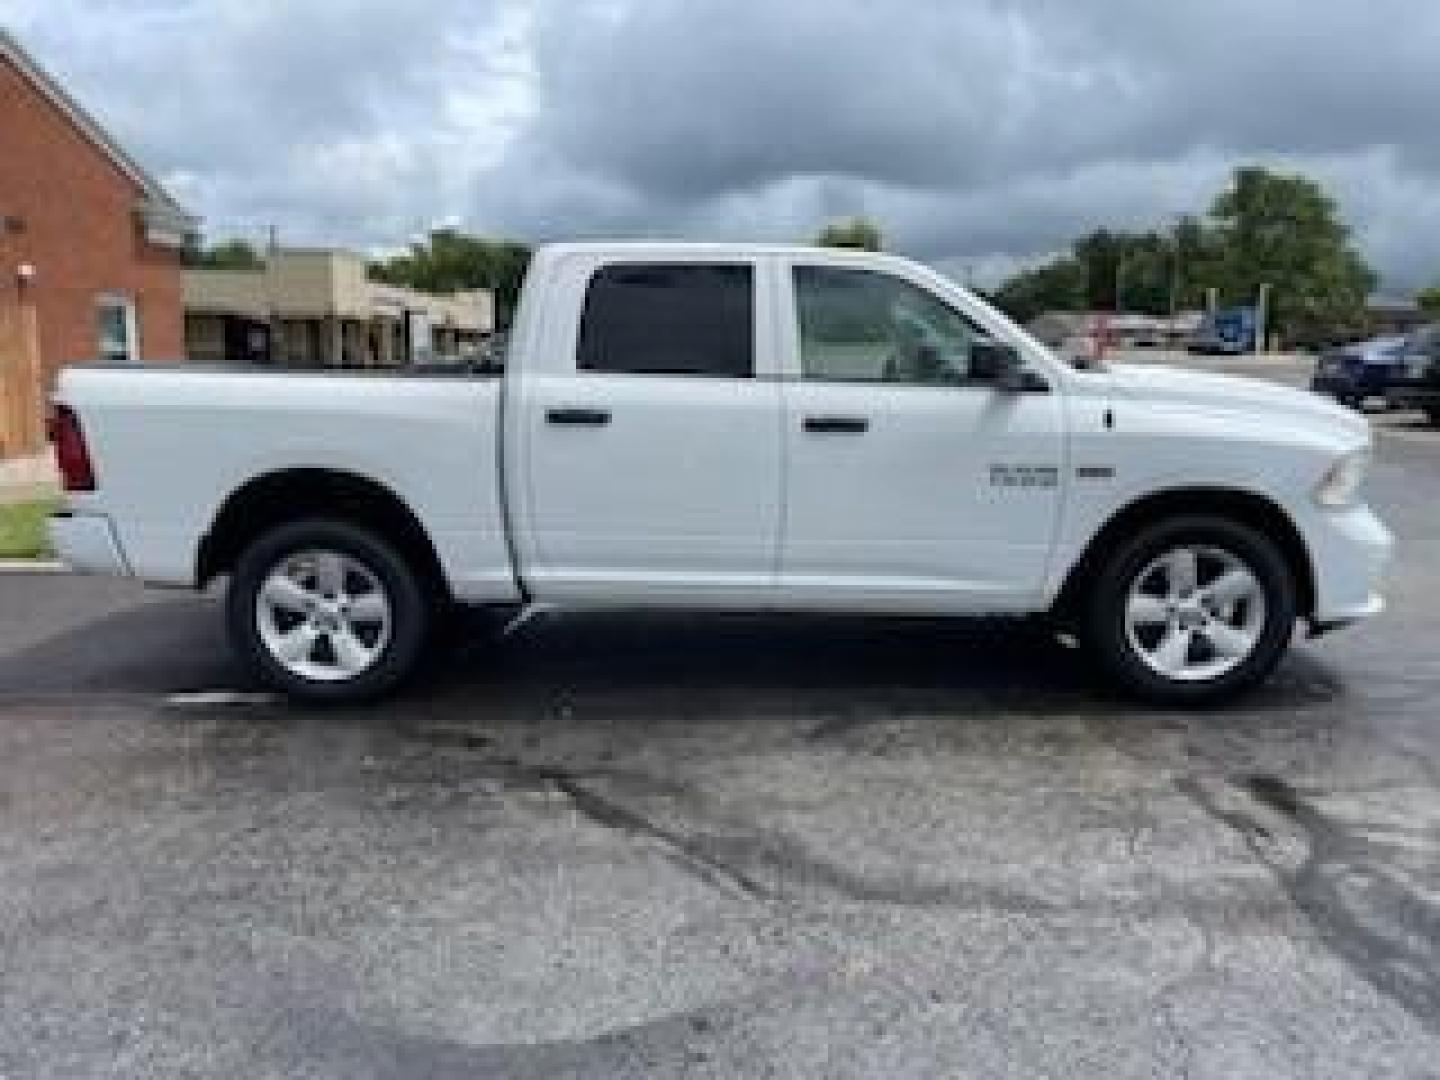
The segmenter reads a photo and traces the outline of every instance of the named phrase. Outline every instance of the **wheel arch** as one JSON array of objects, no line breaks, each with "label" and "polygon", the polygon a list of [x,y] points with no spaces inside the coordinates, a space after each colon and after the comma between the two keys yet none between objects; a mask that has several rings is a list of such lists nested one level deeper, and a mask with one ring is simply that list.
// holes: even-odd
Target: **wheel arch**
[{"label": "wheel arch", "polygon": [[1137,530],[1174,517],[1202,514],[1214,515],[1251,526],[1276,543],[1295,577],[1300,616],[1308,618],[1314,614],[1316,599],[1315,571],[1308,547],[1294,522],[1279,505],[1261,494],[1240,489],[1210,486],[1188,486],[1144,494],[1113,513],[1093,536],[1078,559],[1069,568],[1052,610],[1063,617],[1072,616],[1079,610],[1086,585],[1105,558],[1126,538]]},{"label": "wheel arch", "polygon": [[232,572],[243,551],[260,536],[276,526],[308,518],[338,519],[369,529],[393,545],[413,567],[437,599],[450,598],[448,579],[429,535],[410,506],[387,485],[366,476],[340,470],[320,468],[290,468],[256,476],[231,493],[223,503],[200,542],[196,566],[196,584],[202,588],[216,577]]}]

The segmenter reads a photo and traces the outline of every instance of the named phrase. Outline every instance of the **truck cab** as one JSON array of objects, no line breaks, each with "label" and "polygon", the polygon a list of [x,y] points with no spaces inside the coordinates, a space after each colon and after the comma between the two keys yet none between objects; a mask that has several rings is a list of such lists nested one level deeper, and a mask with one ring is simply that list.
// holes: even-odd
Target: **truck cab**
[{"label": "truck cab", "polygon": [[1032,377],[1024,391],[997,393],[994,368],[980,368],[1008,334],[993,314],[942,301],[934,274],[903,261],[841,253],[688,251],[683,259],[649,250],[578,247],[542,254],[533,273],[546,310],[520,309],[511,353],[535,362],[507,372],[506,455],[522,482],[511,493],[518,558],[534,591],[563,604],[626,601],[756,607],[830,607],[875,611],[1010,610],[1041,602],[1061,503],[1060,465],[1067,451],[1065,401],[1046,372],[1011,347],[1010,361]]}]

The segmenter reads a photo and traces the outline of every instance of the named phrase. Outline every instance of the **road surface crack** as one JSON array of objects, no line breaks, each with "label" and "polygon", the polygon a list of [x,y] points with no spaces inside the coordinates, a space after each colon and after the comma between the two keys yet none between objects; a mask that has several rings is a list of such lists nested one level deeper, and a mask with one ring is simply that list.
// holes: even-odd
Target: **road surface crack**
[{"label": "road surface crack", "polygon": [[584,785],[568,774],[550,773],[547,777],[552,785],[568,797],[578,812],[589,820],[605,828],[652,839],[677,862],[709,883],[729,887],[749,897],[761,897],[766,893],[759,883],[746,874],[709,853],[701,842],[676,830],[664,826]]},{"label": "road surface crack", "polygon": [[1374,837],[1386,833],[1386,826],[1373,822],[1347,823],[1325,812],[1284,780],[1270,775],[1220,779],[1180,778],[1176,786],[1211,816],[1237,832],[1258,862],[1270,871],[1297,909],[1312,923],[1322,944],[1374,989],[1393,1000],[1433,1030],[1440,1029],[1440,909],[1394,860],[1397,847]]}]

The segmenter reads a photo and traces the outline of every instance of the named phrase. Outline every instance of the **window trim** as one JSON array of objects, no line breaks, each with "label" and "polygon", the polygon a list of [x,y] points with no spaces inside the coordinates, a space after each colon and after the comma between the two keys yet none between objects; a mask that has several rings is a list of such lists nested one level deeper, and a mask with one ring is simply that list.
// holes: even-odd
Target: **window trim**
[{"label": "window trim", "polygon": [[[140,325],[136,299],[132,294],[116,291],[107,291],[97,295],[95,301],[95,323],[97,355],[103,362],[133,364],[139,363],[141,358]],[[123,360],[115,360],[115,353],[105,348],[103,312],[108,309],[118,309],[122,312],[125,331],[125,354]]]},{"label": "window trim", "polygon": [[[590,263],[578,280],[578,300],[568,362],[570,372],[577,376],[726,381],[741,383],[756,383],[768,377],[762,370],[765,301],[764,294],[768,287],[764,266],[757,260],[742,257],[698,258],[637,255],[632,258],[601,258]],[[659,268],[676,269],[725,268],[744,271],[749,278],[750,310],[749,372],[744,375],[706,371],[628,371],[581,366],[581,350],[584,338],[586,312],[595,280],[605,271],[620,268]]]}]

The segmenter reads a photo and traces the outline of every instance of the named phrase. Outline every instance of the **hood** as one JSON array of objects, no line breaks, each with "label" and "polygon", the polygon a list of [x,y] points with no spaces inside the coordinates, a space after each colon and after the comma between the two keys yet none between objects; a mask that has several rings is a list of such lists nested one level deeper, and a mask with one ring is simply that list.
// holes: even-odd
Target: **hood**
[{"label": "hood", "polygon": [[1370,437],[1369,423],[1363,416],[1323,396],[1250,377],[1217,374],[1157,366],[1122,364],[1109,368],[1115,394],[1134,400],[1150,400],[1159,403],[1188,405],[1205,411],[1281,421],[1368,442]]}]

